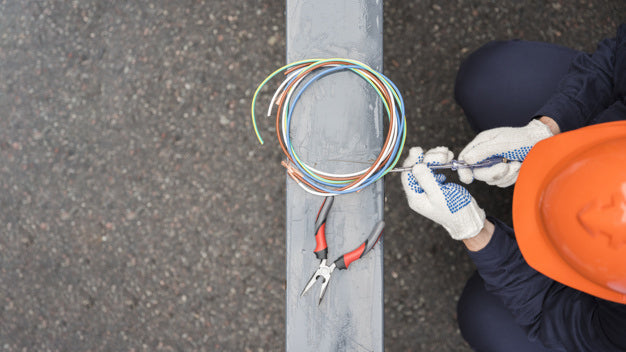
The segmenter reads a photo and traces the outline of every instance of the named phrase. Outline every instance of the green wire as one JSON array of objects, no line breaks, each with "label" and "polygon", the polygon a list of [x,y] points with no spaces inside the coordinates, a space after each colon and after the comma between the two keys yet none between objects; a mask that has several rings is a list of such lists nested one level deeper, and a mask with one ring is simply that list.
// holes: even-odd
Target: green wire
[{"label": "green wire", "polygon": [[[344,181],[327,179],[322,176],[320,176],[308,168],[305,163],[303,163],[290,142],[289,141],[285,141],[289,146],[294,156],[295,161],[305,170],[307,174],[316,180],[332,184],[338,184],[336,185],[347,184],[353,181],[347,180]],[[376,91],[383,102],[389,121],[391,121],[391,115],[390,108],[382,93],[370,78],[362,73],[356,68],[351,68],[350,70],[356,73],[368,82]],[[286,115],[289,110],[289,106],[287,104],[283,110],[283,128],[289,128],[286,124]],[[329,59],[319,63],[316,65],[318,66],[330,61],[338,61],[338,59]],[[366,69],[369,67],[357,63],[349,62]],[[382,80],[386,86],[395,92],[392,87],[388,85],[386,81]],[[370,72],[371,68],[367,71]]]},{"label": "green wire", "polygon": [[[295,76],[293,80],[298,80],[305,70],[311,72],[326,63],[336,61],[353,64],[359,68],[350,68],[349,70],[355,73],[368,82],[375,90],[384,105],[388,119],[391,124],[391,109],[387,101],[380,90],[371,78],[360,71],[364,70],[374,75],[382,82],[384,86],[392,92],[394,99],[394,104],[398,104],[401,100],[396,90],[389,84],[388,80],[375,70],[363,63],[354,60],[338,58],[331,58],[329,59],[308,59],[296,61],[286,65],[274,71],[261,82],[254,93],[251,106],[251,117],[255,133],[258,140],[263,146],[264,142],[260,135],[256,121],[255,110],[256,101],[259,93],[264,86],[274,77],[279,73],[299,65],[306,63],[311,63],[311,65],[302,68],[302,72]],[[342,181],[330,180],[318,175],[307,167],[297,154],[289,140],[284,142],[288,145],[293,154],[296,163],[311,177],[319,181],[331,184],[340,185],[351,183],[353,179]],[[398,162],[406,140],[406,117],[402,114],[402,121],[405,128],[403,128],[401,142],[395,158],[391,165],[382,173],[376,179],[376,181],[392,170]],[[283,123],[283,128],[288,128],[287,123],[287,113],[289,110],[289,102],[285,102],[285,106],[282,117]]]},{"label": "green wire", "polygon": [[255,112],[255,108],[257,97],[260,91],[265,85],[266,83],[279,73],[285,70],[303,63],[319,61],[315,59],[305,59],[307,60],[302,60],[291,63],[280,68],[276,70],[264,79],[261,83],[257,88],[253,96],[251,107],[251,116],[254,129],[257,138],[263,146],[264,142],[258,130],[256,122]]}]

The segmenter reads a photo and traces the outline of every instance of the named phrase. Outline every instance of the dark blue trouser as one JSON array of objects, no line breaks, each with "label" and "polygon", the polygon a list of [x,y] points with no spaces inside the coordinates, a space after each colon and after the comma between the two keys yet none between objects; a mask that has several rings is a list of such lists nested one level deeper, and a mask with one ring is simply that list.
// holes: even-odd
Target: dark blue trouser
[{"label": "dark blue trouser", "polygon": [[[461,65],[456,79],[455,98],[464,111],[473,129],[477,132],[501,126],[522,126],[527,124],[555,91],[559,81],[567,72],[570,62],[578,52],[568,48],[545,43],[514,40],[488,43],[470,55]],[[458,320],[462,335],[475,350],[483,352],[537,352],[548,351],[540,343],[529,341],[523,329],[515,323],[512,315],[497,297],[487,292],[479,275],[475,273],[468,281],[458,303]]]},{"label": "dark blue trouser", "polygon": [[537,341],[530,342],[524,330],[514,321],[513,316],[498,298],[485,290],[484,282],[476,271],[466,284],[457,307],[459,327],[464,338],[475,351],[484,352],[546,352],[550,351]]},{"label": "dark blue trouser", "polygon": [[560,79],[567,73],[570,63],[578,51],[549,43],[513,40],[507,41],[490,42],[472,53],[461,65],[457,74],[455,86],[455,97],[457,102],[463,109],[473,129],[478,132],[500,126],[522,126],[530,122],[536,112],[556,91]]}]

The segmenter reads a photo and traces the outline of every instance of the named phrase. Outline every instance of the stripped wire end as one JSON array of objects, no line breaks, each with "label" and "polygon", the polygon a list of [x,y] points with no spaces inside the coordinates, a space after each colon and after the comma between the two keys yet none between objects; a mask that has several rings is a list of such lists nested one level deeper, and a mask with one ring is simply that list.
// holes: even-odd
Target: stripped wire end
[{"label": "stripped wire end", "polygon": [[276,106],[280,107],[281,101],[283,100],[286,93],[287,92],[283,91],[276,97],[274,104],[270,104],[268,109],[267,116],[267,117],[271,117],[272,115],[273,107]]},{"label": "stripped wire end", "polygon": [[280,103],[284,101],[286,97],[287,91],[283,90],[277,97],[276,101],[274,105],[279,106],[282,104]]},{"label": "stripped wire end", "polygon": [[286,160],[282,160],[281,163],[282,166],[286,168],[288,174],[293,178],[294,178],[294,175],[298,175],[301,176],[302,174],[293,164]]}]

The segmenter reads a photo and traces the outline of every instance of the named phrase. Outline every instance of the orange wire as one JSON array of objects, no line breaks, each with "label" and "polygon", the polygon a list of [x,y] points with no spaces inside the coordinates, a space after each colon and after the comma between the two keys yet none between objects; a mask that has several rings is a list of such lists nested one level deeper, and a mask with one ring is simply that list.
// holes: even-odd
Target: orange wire
[{"label": "orange wire", "polygon": [[[276,102],[278,106],[275,125],[277,137],[282,150],[290,164],[286,163],[280,163],[287,168],[288,175],[319,192],[325,192],[304,179],[299,170],[291,166],[296,163],[291,157],[282,138],[280,131],[280,118],[283,105],[287,96],[286,92],[290,90],[292,86],[298,82],[300,78],[318,68],[331,65],[344,64],[346,62],[338,61],[331,61],[313,65],[305,64],[295,66],[285,72],[286,75],[296,70],[309,65],[307,69],[297,75],[283,90]],[[395,123],[395,119],[390,118],[390,124],[383,147],[374,163],[358,177],[343,177],[325,176],[326,179],[337,181],[346,181],[353,180],[350,183],[337,189],[337,191],[342,191],[347,189],[358,183],[369,175],[371,171],[375,170],[378,165],[383,165],[387,163],[391,155],[387,155],[381,164],[378,164],[384,154],[385,147],[391,139],[391,132]],[[385,86],[378,77],[365,70],[358,68],[354,68],[358,71],[368,76],[382,94],[389,106],[395,105],[394,101],[388,92]]]}]

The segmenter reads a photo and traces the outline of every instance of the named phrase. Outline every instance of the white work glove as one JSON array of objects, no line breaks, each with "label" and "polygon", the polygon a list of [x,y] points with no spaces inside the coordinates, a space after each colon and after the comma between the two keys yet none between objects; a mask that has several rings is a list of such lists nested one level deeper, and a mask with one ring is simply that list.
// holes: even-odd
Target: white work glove
[{"label": "white work glove", "polygon": [[425,155],[421,147],[412,147],[403,165],[407,167],[413,166],[412,171],[402,172],[402,184],[407,197],[409,206],[418,213],[443,226],[453,239],[461,240],[473,237],[478,234],[484,225],[485,217],[485,211],[479,207],[474,199],[466,189],[456,183],[445,183],[445,176],[441,174],[436,174],[427,165],[441,164],[450,162],[454,155],[445,147],[439,147],[429,150]]},{"label": "white work glove", "polygon": [[512,162],[502,163],[489,167],[471,169],[467,168],[458,168],[459,179],[467,185],[475,179],[483,181],[490,185],[495,185],[503,188],[515,184],[521,164],[532,147],[538,142],[553,135],[548,126],[537,120],[532,120],[529,124],[523,127],[501,127],[484,131],[477,135],[463,150],[459,155],[459,161],[463,161],[469,164],[473,164],[492,157],[504,157]]}]

